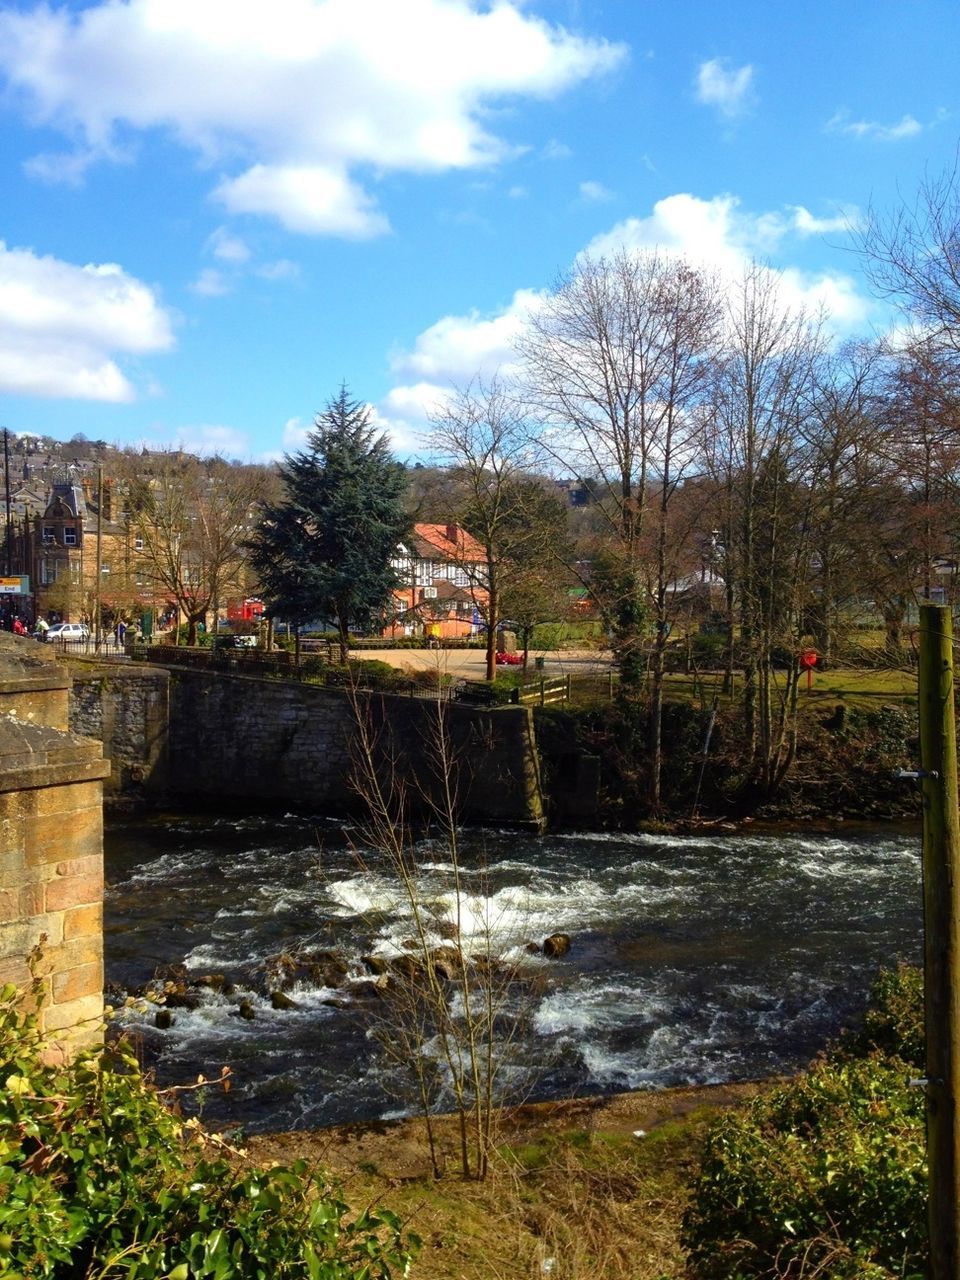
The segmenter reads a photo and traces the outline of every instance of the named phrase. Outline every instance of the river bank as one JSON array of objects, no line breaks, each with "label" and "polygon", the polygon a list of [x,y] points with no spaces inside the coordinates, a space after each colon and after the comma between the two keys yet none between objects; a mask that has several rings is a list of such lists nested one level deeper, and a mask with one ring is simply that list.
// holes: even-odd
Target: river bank
[{"label": "river bank", "polygon": [[499,1280],[503,1277],[562,1275],[570,1280],[678,1280],[684,1272],[679,1230],[709,1124],[721,1110],[743,1106],[776,1081],[754,1081],[687,1089],[623,1093],[612,1097],[565,1100],[504,1109],[497,1117],[496,1149],[486,1183],[465,1182],[456,1175],[456,1120],[452,1117],[438,1117],[437,1133],[451,1171],[438,1181],[433,1177],[421,1122],[412,1120],[253,1136],[244,1143],[245,1160],[251,1163],[305,1161],[329,1171],[354,1204],[388,1202],[425,1241],[412,1273],[416,1280]]}]

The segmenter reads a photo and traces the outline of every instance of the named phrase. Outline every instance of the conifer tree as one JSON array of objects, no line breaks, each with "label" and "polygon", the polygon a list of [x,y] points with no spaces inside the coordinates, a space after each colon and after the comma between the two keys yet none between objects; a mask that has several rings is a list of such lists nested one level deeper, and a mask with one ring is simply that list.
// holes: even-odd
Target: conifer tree
[{"label": "conifer tree", "polygon": [[280,470],[285,492],[280,502],[264,509],[262,524],[251,542],[251,560],[259,576],[262,594],[270,614],[288,619],[298,630],[309,620],[321,619],[337,629],[342,661],[346,662],[349,631],[366,629],[389,608],[392,590],[401,583],[393,561],[410,524],[404,507],[405,479],[403,467],[390,456],[385,436],[375,434],[367,407],[351,399],[345,386],[318,416],[305,450],[285,458]]}]

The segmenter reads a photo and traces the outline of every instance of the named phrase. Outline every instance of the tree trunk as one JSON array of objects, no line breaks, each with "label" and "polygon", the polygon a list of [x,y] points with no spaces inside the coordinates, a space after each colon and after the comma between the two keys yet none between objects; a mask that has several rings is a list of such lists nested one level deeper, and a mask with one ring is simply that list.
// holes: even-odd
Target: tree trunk
[{"label": "tree trunk", "polygon": [[488,591],[487,623],[486,666],[486,680],[492,682],[496,679],[496,651],[499,602],[497,588],[491,573]]},{"label": "tree trunk", "polygon": [[662,738],[664,662],[664,651],[666,642],[665,629],[662,621],[657,630],[651,664],[652,686],[649,727],[650,773],[648,794],[651,811],[654,816],[659,814],[661,806]]}]

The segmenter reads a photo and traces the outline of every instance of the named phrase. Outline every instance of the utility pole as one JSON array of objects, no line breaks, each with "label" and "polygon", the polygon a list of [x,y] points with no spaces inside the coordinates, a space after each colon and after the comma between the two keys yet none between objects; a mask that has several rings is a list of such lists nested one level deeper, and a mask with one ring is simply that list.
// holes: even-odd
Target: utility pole
[{"label": "utility pole", "polygon": [[5,493],[5,512],[6,516],[5,525],[6,546],[5,551],[5,573],[8,577],[12,575],[12,528],[11,505],[9,447],[9,430],[4,427],[3,432],[4,456]]},{"label": "utility pole", "polygon": [[920,607],[919,701],[923,819],[924,970],[926,1055],[926,1102],[929,1191],[928,1218],[931,1280],[960,1280],[960,1032],[960,822],[954,694],[952,615],[948,607],[925,604]]},{"label": "utility pole", "polygon": [[95,651],[98,655],[101,649],[102,633],[102,613],[101,602],[102,580],[102,528],[103,506],[103,470],[102,463],[98,463],[97,477],[98,479],[97,500],[96,555],[95,617]]}]

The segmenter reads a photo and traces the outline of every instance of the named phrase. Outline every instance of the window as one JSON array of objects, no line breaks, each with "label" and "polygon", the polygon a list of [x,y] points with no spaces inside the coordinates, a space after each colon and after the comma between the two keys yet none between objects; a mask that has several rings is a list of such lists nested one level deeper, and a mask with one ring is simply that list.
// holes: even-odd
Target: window
[{"label": "window", "polygon": [[41,583],[46,586],[56,583],[58,576],[59,561],[45,558],[41,562]]},{"label": "window", "polygon": [[54,526],[43,526],[42,538],[44,543],[51,543],[55,542],[55,530]]},{"label": "window", "polygon": [[134,549],[139,552],[144,550],[144,541],[141,536],[137,536],[134,541]]},{"label": "window", "polygon": [[75,527],[71,526],[65,526],[63,531],[64,545],[73,546],[77,545],[77,531]]},{"label": "window", "polygon": [[101,576],[109,575],[111,571],[109,563],[101,563]]},{"label": "window", "polygon": [[469,577],[465,569],[458,567],[455,576],[455,584],[459,587],[464,588],[469,585]]}]

